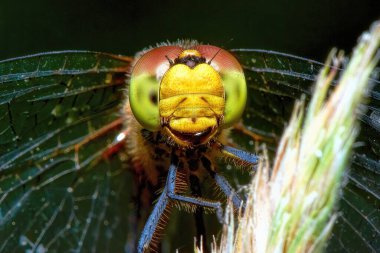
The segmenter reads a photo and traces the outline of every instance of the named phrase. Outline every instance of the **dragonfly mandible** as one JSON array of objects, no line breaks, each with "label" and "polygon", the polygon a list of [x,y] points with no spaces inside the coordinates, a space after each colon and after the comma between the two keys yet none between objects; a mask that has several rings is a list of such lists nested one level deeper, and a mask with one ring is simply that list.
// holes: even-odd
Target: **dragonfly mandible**
[{"label": "dragonfly mandible", "polygon": [[[134,58],[104,53],[81,51],[65,51],[45,53],[0,61],[0,232],[0,252],[31,250],[41,252],[49,250],[96,251],[131,251],[128,242],[137,242],[136,235],[128,231],[127,227],[138,227],[133,219],[128,219],[131,198],[129,185],[136,184],[134,191],[142,196],[147,196],[146,187],[152,193],[158,189],[146,184],[144,171],[140,166],[145,153],[130,158],[134,151],[144,150],[137,138],[154,142],[158,156],[168,156],[161,166],[162,161],[154,163],[155,167],[163,168],[148,175],[162,188],[166,183],[158,178],[165,178],[169,168],[169,177],[174,178],[175,165],[185,160],[189,163],[192,159],[177,158],[187,150],[192,153],[205,143],[218,152],[231,153],[236,151],[238,156],[254,157],[240,150],[252,150],[252,137],[267,144],[269,150],[275,151],[276,142],[291,112],[293,100],[304,94],[310,95],[310,87],[323,64],[307,59],[271,51],[244,49],[229,50],[232,55],[225,50],[206,45],[210,52],[200,50],[187,51],[180,57],[182,50],[176,46],[181,42],[166,46],[177,48],[146,49]],[[229,137],[240,149],[230,148],[213,140],[219,133],[213,128],[201,131],[196,145],[192,144],[191,134],[168,128],[166,134],[157,134],[157,125],[166,126],[174,123],[157,118],[158,105],[154,103],[160,96],[157,90],[150,92],[150,88],[157,89],[157,83],[152,76],[156,75],[163,78],[170,67],[176,65],[176,61],[197,66],[204,53],[205,64],[214,68],[228,54],[227,59],[237,59],[239,63],[231,60],[235,70],[242,66],[247,86],[247,104],[243,113],[235,99],[230,100],[237,108],[229,126],[235,126]],[[335,228],[330,244],[341,249],[376,249],[379,244],[378,218],[379,194],[378,185],[379,147],[377,143],[379,136],[379,85],[376,81],[368,110],[362,117],[364,134],[360,135],[360,144],[354,154],[354,161],[348,183],[344,190],[340,207],[342,214]],[[145,91],[143,98],[128,96],[133,88],[140,89],[132,83],[141,79],[150,86]],[[156,207],[165,202],[164,194],[144,198],[149,203],[142,203],[137,209],[149,216],[144,208],[157,198]],[[142,247],[149,245],[154,233],[146,228],[141,241]],[[157,207],[147,224],[157,224],[159,216]],[[152,60],[149,52],[161,54],[160,60]],[[192,116],[178,128],[194,123]],[[139,115],[137,121],[127,120],[133,113]],[[195,199],[188,199],[191,203],[186,207],[194,210]],[[129,124],[138,124],[140,131],[133,131]],[[187,42],[186,49],[196,47],[195,42]],[[223,122],[219,116],[212,120],[222,126]],[[203,163],[215,165],[213,159],[204,159]],[[215,202],[201,202],[210,206],[215,208]],[[127,106],[132,97],[136,105]],[[132,171],[125,168],[134,163]],[[185,177],[181,174],[179,178],[182,183]],[[182,145],[194,148],[177,148]],[[165,191],[174,185],[169,183]],[[180,112],[186,114],[186,108]],[[222,177],[221,182],[228,182]],[[236,197],[236,204],[241,201]]]}]

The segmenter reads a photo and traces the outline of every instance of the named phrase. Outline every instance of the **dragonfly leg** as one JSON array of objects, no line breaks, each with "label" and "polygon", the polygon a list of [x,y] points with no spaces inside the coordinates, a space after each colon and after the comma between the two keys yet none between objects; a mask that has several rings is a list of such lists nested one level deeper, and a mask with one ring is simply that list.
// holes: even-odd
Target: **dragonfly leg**
[{"label": "dragonfly leg", "polygon": [[191,204],[208,208],[215,209],[216,211],[217,216],[220,222],[223,223],[223,213],[222,209],[221,204],[220,202],[204,200],[199,198],[192,197],[181,195],[176,194],[175,191],[175,183],[177,176],[177,168],[176,166],[172,166],[169,170],[167,179],[167,183],[166,188],[167,186],[168,191],[167,193],[169,198],[172,200],[176,200],[181,202],[185,202]]},{"label": "dragonfly leg", "polygon": [[253,169],[256,169],[256,166],[259,160],[259,158],[257,155],[238,149],[229,146],[225,146],[219,143],[218,145],[221,152],[226,156],[238,162],[242,163],[242,165],[249,165],[253,167]]},{"label": "dragonfly leg", "polygon": [[142,253],[151,246],[150,245],[154,239],[154,235],[156,234],[158,229],[162,229],[162,225],[161,223],[165,217],[165,213],[169,210],[170,205],[170,201],[174,200],[175,201],[185,202],[189,204],[214,209],[216,210],[217,216],[220,222],[223,223],[223,213],[222,208],[220,202],[216,202],[205,200],[198,198],[180,195],[176,194],[175,192],[177,176],[178,162],[178,158],[172,153],[172,157],[165,186],[153,210],[146,223],[139,241],[138,244],[138,253]]},{"label": "dragonfly leg", "polygon": [[238,211],[242,206],[243,210],[245,208],[245,204],[244,203],[240,197],[233,188],[223,176],[218,174],[213,168],[212,170],[212,165],[210,161],[205,157],[202,157],[201,160],[202,164],[208,172],[213,179],[214,179],[216,183],[227,197],[227,198],[231,198],[231,200],[234,206]]},{"label": "dragonfly leg", "polygon": [[154,235],[158,232],[157,230],[161,228],[160,224],[165,217],[165,213],[169,211],[169,198],[167,192],[167,186],[165,186],[163,191],[160,196],[156,204],[145,225],[139,240],[137,249],[138,253],[142,253],[151,247],[155,239]]},{"label": "dragonfly leg", "polygon": [[275,134],[261,133],[255,133],[250,130],[241,122],[238,123],[232,126],[233,129],[243,134],[248,136],[254,140],[255,141],[256,141],[263,142],[261,141],[269,142],[273,142],[275,141],[277,137]]},{"label": "dragonfly leg", "polygon": [[[165,221],[166,215],[170,208],[169,199],[169,195],[168,193],[169,189],[173,192],[175,188],[176,178],[175,178],[179,161],[177,157],[172,153],[171,164],[170,162],[169,173],[164,188],[147,221],[145,225],[139,240],[137,248],[138,253],[142,253],[153,246],[155,243],[155,238],[156,240],[155,234],[159,233],[163,228],[162,223]],[[174,173],[174,179],[173,177],[173,171]],[[170,173],[172,176],[169,176]]]}]

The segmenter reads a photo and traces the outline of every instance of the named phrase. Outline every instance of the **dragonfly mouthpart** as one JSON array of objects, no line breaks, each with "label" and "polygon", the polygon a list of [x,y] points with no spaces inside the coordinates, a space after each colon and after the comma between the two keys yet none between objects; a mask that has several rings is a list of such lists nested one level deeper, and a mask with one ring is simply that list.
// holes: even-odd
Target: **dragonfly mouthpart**
[{"label": "dragonfly mouthpart", "polygon": [[196,146],[207,143],[216,133],[217,131],[217,127],[209,127],[202,131],[192,132],[186,132],[176,131],[176,130],[169,127],[168,128],[167,126],[166,131],[176,142],[177,143],[182,145],[183,146]]},{"label": "dragonfly mouthpart", "polygon": [[218,95],[212,94],[213,90],[207,93],[197,93],[193,92],[169,97],[160,100],[159,108],[161,119],[161,127],[164,128],[164,132],[180,146],[191,146],[205,144],[217,133],[223,118],[224,108],[225,103],[223,93]]},{"label": "dragonfly mouthpart", "polygon": [[[222,121],[222,116],[213,114],[208,116],[204,116],[205,114],[201,115],[194,115],[191,117],[175,117],[163,118],[162,123],[162,127],[167,136],[171,137],[175,142],[181,146],[189,147],[190,146],[195,146],[205,144],[211,140],[217,133],[219,128]],[[206,109],[202,108],[197,110],[203,113]],[[192,110],[197,111],[196,108]]]}]

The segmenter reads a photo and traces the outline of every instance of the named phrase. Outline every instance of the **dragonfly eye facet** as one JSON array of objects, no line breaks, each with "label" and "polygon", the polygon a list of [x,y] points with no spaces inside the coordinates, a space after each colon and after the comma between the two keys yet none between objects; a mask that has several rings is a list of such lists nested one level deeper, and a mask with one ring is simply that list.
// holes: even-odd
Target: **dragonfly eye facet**
[{"label": "dragonfly eye facet", "polygon": [[158,95],[161,78],[170,67],[170,61],[174,61],[183,50],[177,46],[163,46],[151,50],[140,57],[134,66],[131,77],[129,92],[129,101],[133,114],[138,122],[146,129],[152,131],[156,131],[160,129],[160,119],[158,105]]},{"label": "dragonfly eye facet", "polygon": [[198,45],[196,48],[211,66],[217,70],[221,76],[225,92],[225,106],[223,123],[222,127],[225,128],[229,127],[240,120],[242,114],[245,108],[247,97],[247,88],[244,73],[240,64],[236,58],[230,53],[225,50],[215,46],[207,45]]}]

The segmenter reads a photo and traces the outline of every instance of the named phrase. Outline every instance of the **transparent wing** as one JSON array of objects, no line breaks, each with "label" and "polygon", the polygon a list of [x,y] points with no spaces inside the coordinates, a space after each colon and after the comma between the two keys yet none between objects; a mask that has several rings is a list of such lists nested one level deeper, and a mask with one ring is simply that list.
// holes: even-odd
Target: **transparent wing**
[{"label": "transparent wing", "polygon": [[[128,216],[129,210],[131,177],[127,174],[118,158],[107,160],[100,158],[120,129],[114,129],[81,147],[76,154],[74,147],[97,130],[120,117],[119,112],[123,96],[125,74],[130,66],[130,59],[102,53],[67,51],[35,55],[0,62],[0,252],[14,252],[30,250],[39,251],[47,250],[60,252],[69,249],[76,251],[83,249],[102,252],[124,252],[127,239]],[[330,243],[329,251],[368,251],[379,248],[379,142],[380,121],[379,110],[379,83],[372,92],[369,109],[362,117],[363,124],[348,183],[344,189],[340,208],[341,214]],[[322,64],[314,61],[269,51],[234,50],[244,66],[249,84],[249,101],[243,122],[253,131],[277,141],[291,112],[293,101],[303,93],[310,97],[311,85]],[[276,142],[268,142],[268,146],[275,151]],[[249,145],[242,140],[241,145]]]},{"label": "transparent wing", "polygon": [[109,160],[101,159],[102,153],[113,140],[119,129],[112,129],[94,141],[88,142],[76,152],[74,146],[84,140],[98,129],[119,118],[120,104],[123,100],[123,86],[127,71],[130,66],[130,59],[109,54],[81,51],[65,51],[40,54],[0,61],[0,252],[44,252],[48,250],[52,252],[64,252],[70,249],[75,252],[85,249],[102,252],[122,252],[126,242],[127,218],[119,219],[128,216],[129,180],[117,157]]},{"label": "transparent wing", "polygon": [[[328,252],[374,252],[380,248],[380,108],[380,82],[373,79],[374,88],[369,97],[368,109],[365,113],[361,113],[361,131],[356,144],[356,148],[353,155],[352,165],[348,177],[348,181],[343,190],[339,208],[340,216],[334,228],[333,235],[329,242]],[[242,64],[245,71],[249,88],[249,101],[244,118],[244,124],[253,131],[265,136],[272,137],[278,140],[293,108],[293,102],[303,94],[310,97],[312,91],[311,86],[323,64],[318,62],[299,57],[271,51],[246,49],[230,50],[236,55]],[[274,152],[276,145],[276,141],[268,143],[270,149]]]}]

